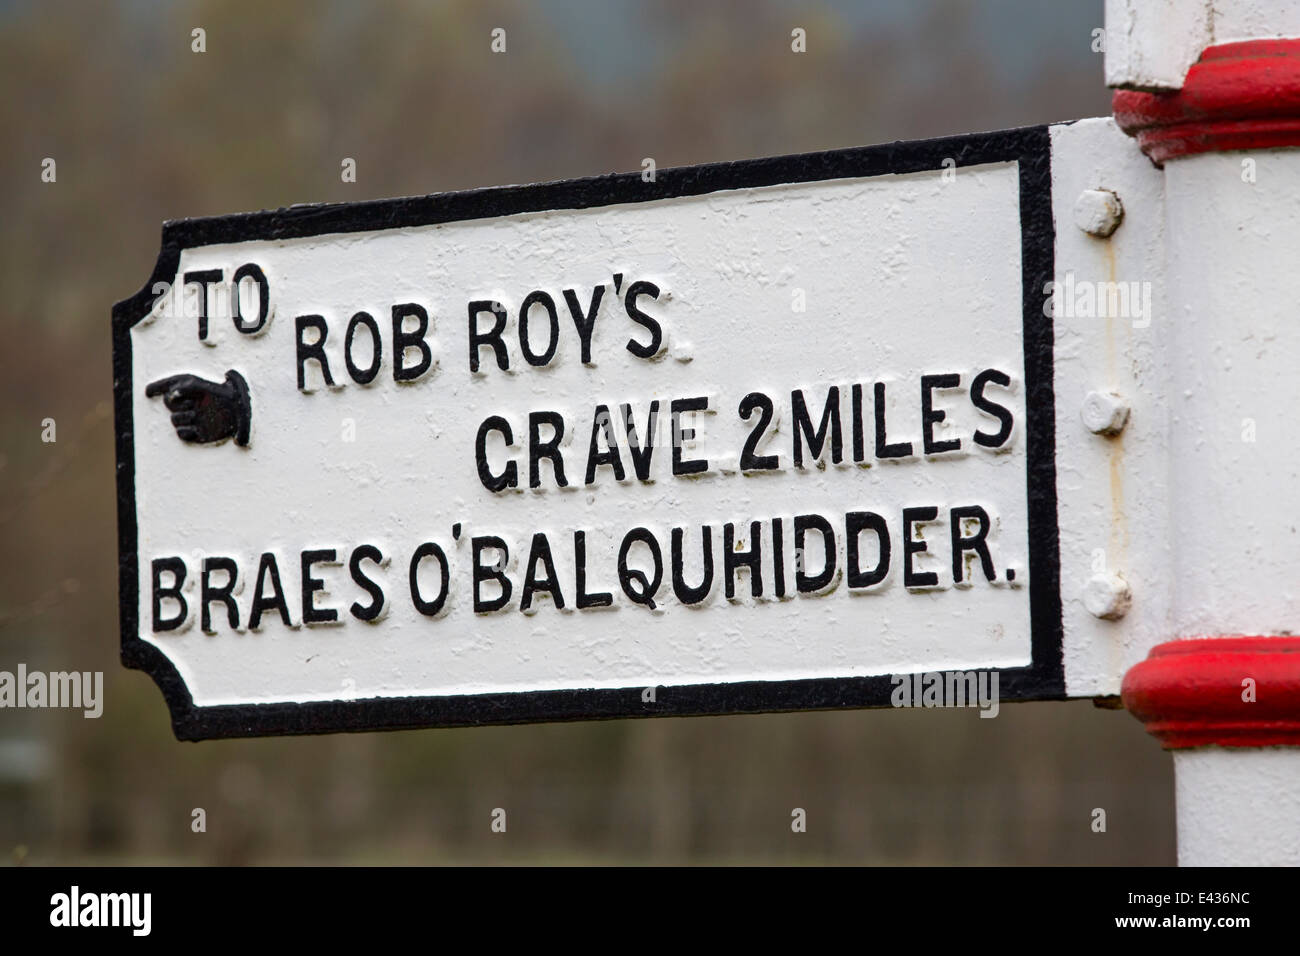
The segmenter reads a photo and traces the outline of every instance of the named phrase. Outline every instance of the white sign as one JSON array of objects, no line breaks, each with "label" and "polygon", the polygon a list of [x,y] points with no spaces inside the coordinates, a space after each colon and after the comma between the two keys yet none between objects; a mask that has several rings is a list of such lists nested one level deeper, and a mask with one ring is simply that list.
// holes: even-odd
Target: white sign
[{"label": "white sign", "polygon": [[917,673],[994,671],[1003,700],[1064,696],[1054,447],[1053,340],[1042,292],[1054,275],[1048,129],[948,139],[582,181],[168,223],[156,272],[142,292],[115,308],[123,655],[162,685],[179,737],[882,705]]}]

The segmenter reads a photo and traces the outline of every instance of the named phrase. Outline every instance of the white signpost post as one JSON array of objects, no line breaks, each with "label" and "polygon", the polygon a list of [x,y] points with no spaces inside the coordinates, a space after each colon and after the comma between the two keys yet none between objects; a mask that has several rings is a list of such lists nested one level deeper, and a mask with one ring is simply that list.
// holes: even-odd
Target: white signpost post
[{"label": "white signpost post", "polygon": [[[153,277],[114,311],[123,659],[159,682],[180,738],[871,706],[975,706],[994,714],[1000,701],[1119,696],[1125,673],[1170,637],[1197,636],[1176,569],[1189,552],[1187,516],[1170,510],[1165,487],[1202,488],[1170,455],[1180,445],[1183,324],[1159,320],[1185,294],[1165,277],[1212,269],[1215,261],[1180,252],[1170,179],[1109,119],[560,183],[168,223]],[[1156,653],[1125,685],[1125,700],[1173,747],[1259,746],[1260,738],[1170,733]],[[1152,154],[1153,100],[1119,116]],[[1278,634],[1286,614],[1236,623]],[[1140,64],[1140,29],[1131,31],[1123,55]],[[1296,154],[1273,149],[1260,162],[1294,163]],[[1194,860],[1214,861],[1222,840]]]}]

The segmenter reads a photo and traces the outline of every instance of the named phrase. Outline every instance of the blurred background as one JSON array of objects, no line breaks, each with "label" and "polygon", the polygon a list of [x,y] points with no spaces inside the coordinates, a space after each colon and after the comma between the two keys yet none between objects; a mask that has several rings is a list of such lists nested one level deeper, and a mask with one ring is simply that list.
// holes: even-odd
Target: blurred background
[{"label": "blurred background", "polygon": [[[1084,702],[1007,705],[993,721],[972,710],[878,711],[631,721],[178,744],[153,681],[118,664],[115,489],[111,415],[110,308],[148,278],[164,219],[639,170],[644,156],[660,168],[1105,115],[1110,106],[1091,32],[1102,25],[1102,1],[964,0],[589,0],[173,2],[0,2],[0,390],[0,669],[103,670],[106,704],[98,721],[67,711],[0,710],[0,862],[359,863],[603,863],[1174,864],[1172,761],[1130,716]],[[792,28],[807,30],[807,53],[790,53]],[[807,810],[807,833],[791,833],[792,808]],[[490,32],[506,29],[507,54],[490,52]],[[507,834],[491,833],[491,812],[507,809]],[[356,159],[357,182],[340,182],[342,158]],[[40,181],[44,158],[57,160],[57,182]],[[1107,832],[1092,831],[1094,807],[1107,811]],[[193,809],[206,811],[207,832],[191,831]],[[193,29],[206,31],[206,53],[191,51]],[[55,419],[57,442],[41,441],[44,419]]]}]

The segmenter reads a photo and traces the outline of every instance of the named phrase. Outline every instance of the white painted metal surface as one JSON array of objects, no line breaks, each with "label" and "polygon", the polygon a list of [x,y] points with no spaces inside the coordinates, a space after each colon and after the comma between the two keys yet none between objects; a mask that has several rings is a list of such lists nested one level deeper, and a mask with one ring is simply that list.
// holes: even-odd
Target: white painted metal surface
[{"label": "white painted metal surface", "polygon": [[1173,323],[1169,366],[1172,372],[1172,459],[1179,463],[1177,480],[1169,482],[1168,499],[1174,514],[1205,516],[1181,536],[1170,568],[1177,595],[1172,637],[1293,634],[1300,616],[1300,587],[1294,570],[1300,555],[1300,498],[1292,493],[1300,468],[1294,434],[1295,368],[1300,342],[1294,304],[1300,300],[1300,271],[1293,266],[1292,238],[1300,233],[1300,207],[1294,186],[1300,181],[1300,152],[1278,150],[1250,153],[1209,153],[1168,163],[1165,173],[1170,244],[1170,295]]},{"label": "white painted metal surface", "polygon": [[1300,819],[1300,749],[1287,747],[1232,749],[1212,747],[1174,752],[1178,830],[1178,860],[1180,866],[1300,866],[1300,848],[1296,821]]},{"label": "white painted metal surface", "polygon": [[1181,88],[1185,75],[1207,46],[1244,40],[1274,37],[1300,37],[1300,0],[1105,0],[1105,74],[1108,87],[1147,90],[1175,90]]},{"label": "white painted metal surface", "polygon": [[[1162,176],[1110,119],[1092,119],[1053,127],[1053,204],[1056,223],[1056,278],[1060,299],[1055,322],[1056,359],[1057,479],[1061,535],[1061,573],[1067,691],[1073,696],[1116,694],[1123,674],[1170,634],[1172,524],[1165,496],[1169,479],[1168,365],[1163,356],[1171,325],[1164,302],[1164,225]],[[1124,208],[1123,222],[1107,239],[1091,235],[1074,222],[1079,196],[1096,189],[1116,193]],[[1097,392],[1121,395],[1130,412],[1122,431],[1113,437],[1094,433],[1086,420],[1090,395]],[[1114,578],[1129,586],[1132,601],[1118,620],[1097,616],[1114,603],[1095,598],[1113,593]]]},{"label": "white painted metal surface", "polygon": [[[1025,665],[1030,659],[1020,213],[1016,163],[1000,163],[958,170],[721,192],[693,198],[396,230],[185,249],[176,274],[257,263],[266,274],[272,307],[266,330],[243,335],[216,303],[204,343],[192,315],[160,315],[132,329],[141,635],[174,662],[198,705],[797,679]],[[837,531],[836,562],[845,568],[844,514],[873,510],[887,518],[893,553],[889,578],[879,586],[852,591],[840,572],[826,594],[795,595],[794,514],[822,513]],[[186,372],[217,381],[231,368],[243,374],[252,395],[249,446],[184,444],[143,384]],[[557,488],[550,462],[541,463],[542,488],[489,492],[475,470],[475,433],[490,414],[510,421],[517,448],[490,435],[490,469],[499,474],[512,459],[527,482],[529,412],[561,412],[568,488]],[[591,486],[583,484],[595,408],[630,403],[642,439],[651,400],[662,402],[650,482],[635,479],[622,421],[613,426],[628,479],[600,467]],[[816,426],[831,386],[839,386],[845,462],[793,466],[792,390],[803,389]],[[624,533],[641,525],[651,530],[663,551],[666,575],[652,611],[620,590],[616,559]],[[427,309],[434,367],[413,383],[393,382],[390,309],[401,302]],[[513,596],[505,611],[474,613],[471,537],[497,535],[509,542]],[[525,364],[519,339],[518,306],[531,290],[548,290],[560,312],[555,361],[538,369]],[[963,586],[952,586],[949,516],[958,505],[987,508],[995,582],[986,581],[975,552],[968,552]],[[437,618],[416,612],[408,586],[408,563],[422,542],[437,542],[450,559],[450,598]],[[506,307],[511,371],[499,371],[486,347],[478,374],[469,371],[467,302],[494,299]],[[152,560],[168,555],[186,561],[187,623],[173,631],[152,633]],[[229,628],[224,604],[212,604],[212,633],[196,627],[200,561],[215,554],[236,560],[239,628]],[[702,607],[685,607],[670,594],[670,530],[686,527],[686,580],[698,584],[703,525],[711,526],[715,585]],[[723,597],[723,523],[737,524],[737,549],[750,549],[749,521],[762,520],[764,595],[754,599],[746,573],[737,574],[736,601]],[[740,474],[737,459],[757,418],[743,422],[737,404],[755,390],[778,400],[776,429],[757,451],[781,457],[773,472]],[[357,385],[344,366],[344,330],[357,310],[370,312],[382,331],[383,361],[372,385]],[[519,610],[532,535],[547,533],[566,607],[542,594],[528,615]],[[710,409],[681,423],[699,431],[682,456],[710,461],[703,476],[672,474],[669,402],[707,396]],[[333,389],[308,362],[304,391],[296,386],[295,316],[324,316]],[[355,619],[348,608],[369,598],[349,573],[348,558],[363,543],[376,546],[390,563],[364,569],[385,590],[385,615],[374,624]],[[938,587],[904,587],[902,509],[936,506],[916,569],[937,574]],[[973,377],[996,368],[1012,381],[984,393],[1014,415],[1015,427],[1002,448],[980,448],[971,439],[1000,425],[971,401]],[[662,353],[647,361],[625,345],[651,338],[622,305],[630,284],[652,281],[663,293],[639,303],[667,329]],[[248,630],[260,554],[275,554],[292,626],[272,610]],[[946,419],[933,427],[935,440],[960,439],[960,451],[922,454],[922,375],[959,374],[960,385],[931,393]],[[300,554],[332,548],[340,564],[315,564],[316,606],[337,611],[338,623],[302,626]],[[887,462],[874,456],[873,387],[887,383],[888,442],[912,442],[915,454]],[[570,287],[586,309],[597,286],[605,289],[586,365],[562,292]],[[588,590],[613,593],[613,609],[574,610],[576,529],[586,530]],[[1123,657],[1094,649],[1085,691],[1115,691]],[[784,517],[785,600],[774,598],[770,520]],[[852,462],[852,388],[862,383],[867,467]],[[1065,394],[1070,442],[1094,442],[1080,431],[1075,389]],[[541,305],[531,312],[533,352],[545,350],[547,316]],[[428,560],[419,578],[426,597],[439,591],[437,561]],[[820,538],[809,534],[808,573],[821,568]],[[876,549],[866,532],[862,565],[874,566]],[[638,544],[631,561],[649,572],[648,552]],[[245,283],[245,313],[254,311],[252,283]]]}]

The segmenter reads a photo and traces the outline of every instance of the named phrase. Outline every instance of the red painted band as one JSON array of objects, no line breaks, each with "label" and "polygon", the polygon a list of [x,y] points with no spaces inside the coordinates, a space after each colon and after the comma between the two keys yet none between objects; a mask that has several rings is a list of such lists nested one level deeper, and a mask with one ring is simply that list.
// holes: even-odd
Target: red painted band
[{"label": "red painted band", "polygon": [[1230,43],[1207,48],[1188,72],[1181,90],[1155,93],[1120,90],[1113,95],[1113,111],[1119,127],[1136,138],[1141,148],[1157,165],[1178,157],[1213,151],[1259,149],[1300,146],[1300,39],[1269,39]]},{"label": "red painted band", "polygon": [[1300,639],[1284,637],[1225,637],[1174,641],[1155,646],[1147,658],[1128,671],[1121,686],[1124,706],[1168,749],[1216,745],[1228,747],[1300,746]]}]

